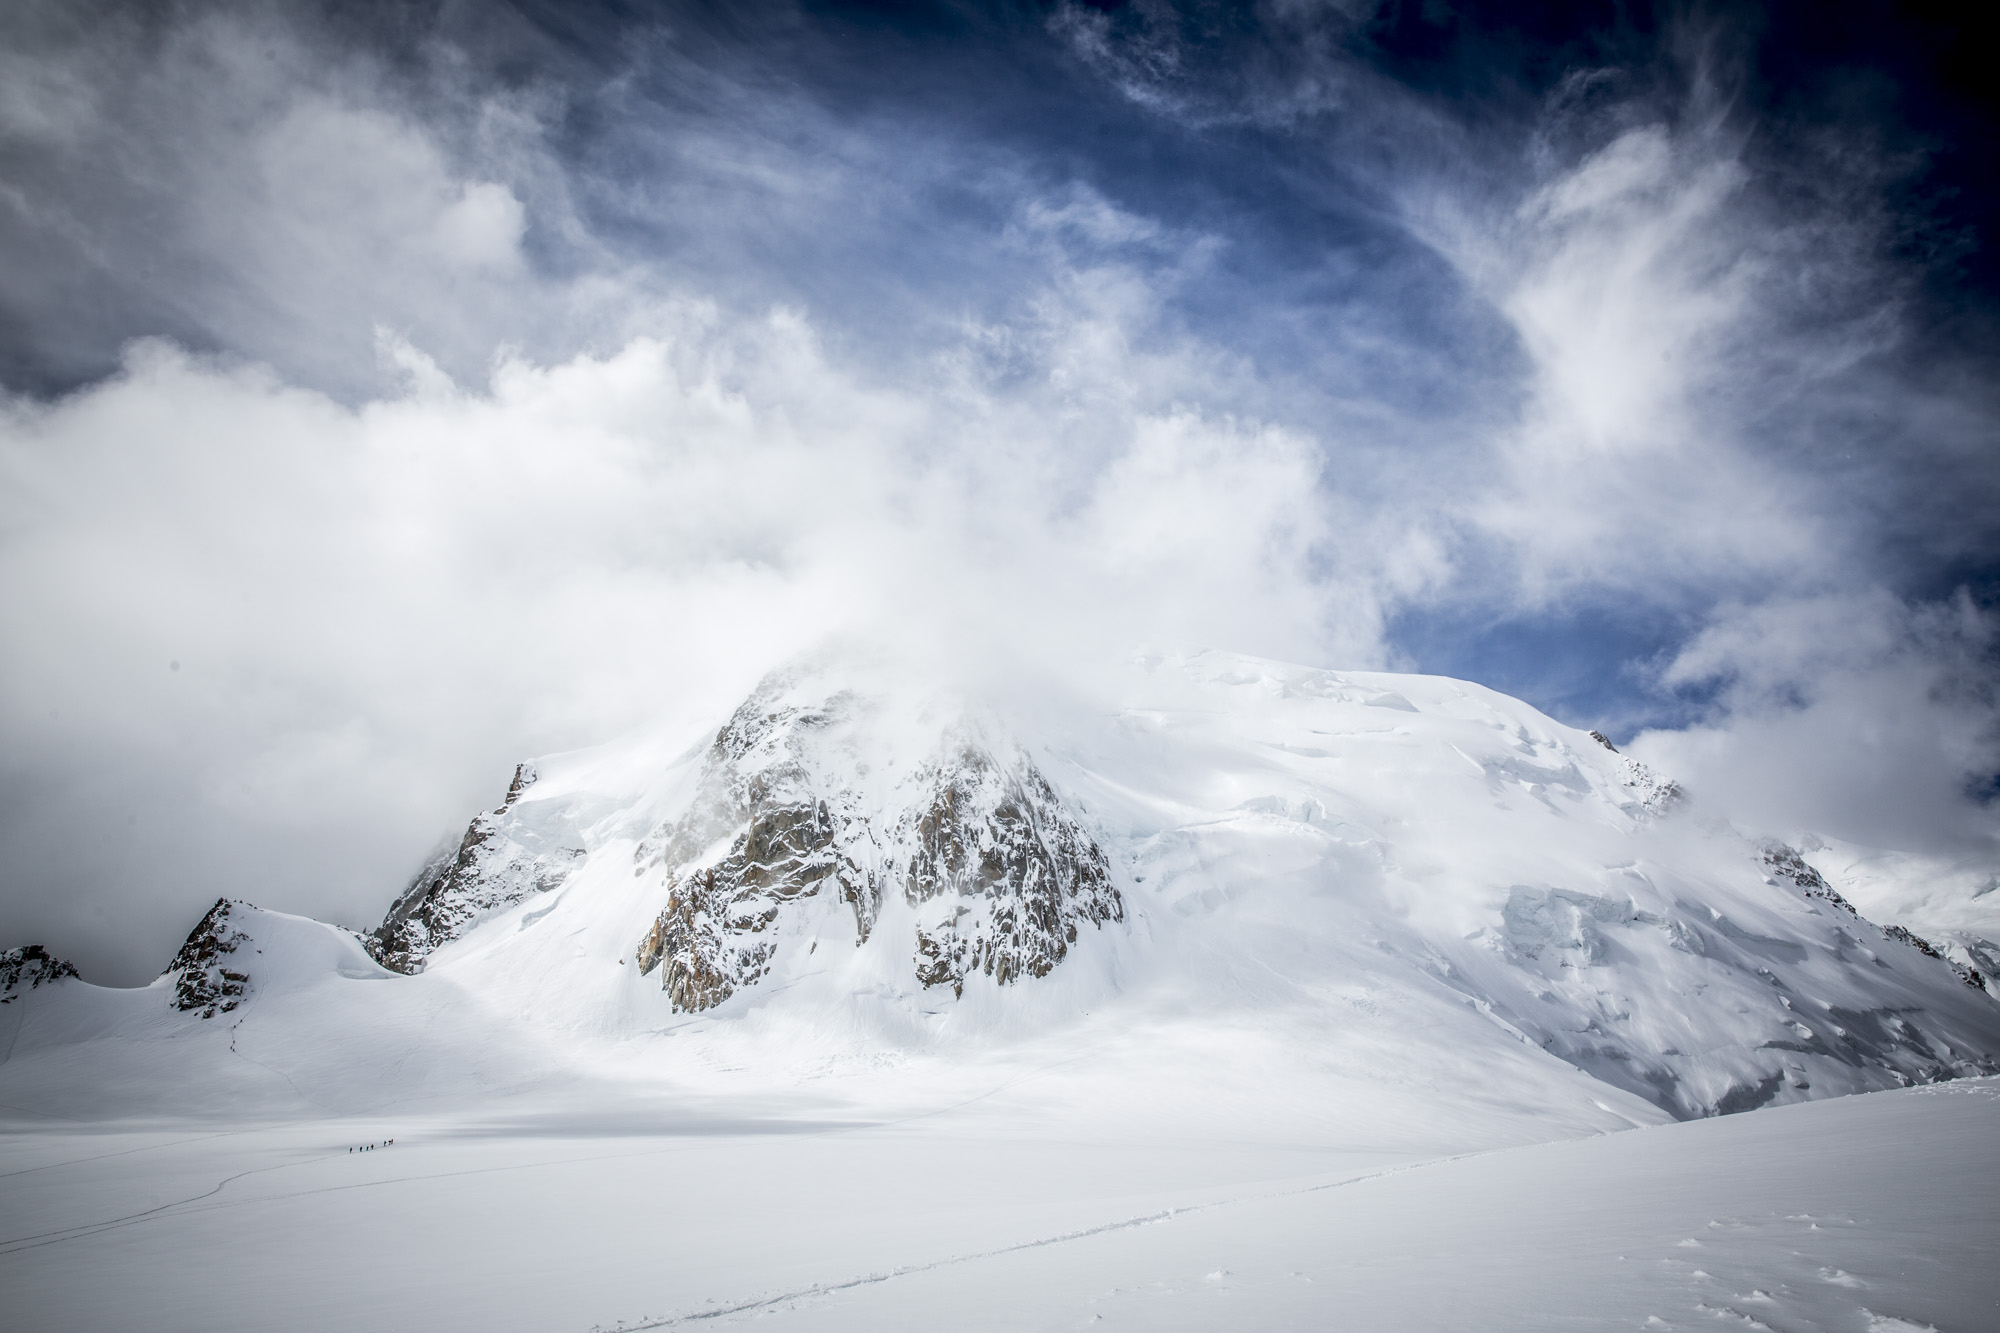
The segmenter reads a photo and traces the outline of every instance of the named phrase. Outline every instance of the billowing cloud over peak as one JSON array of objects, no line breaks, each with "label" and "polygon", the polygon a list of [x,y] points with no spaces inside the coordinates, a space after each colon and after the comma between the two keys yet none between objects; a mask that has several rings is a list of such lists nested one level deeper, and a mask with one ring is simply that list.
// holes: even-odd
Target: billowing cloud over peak
[{"label": "billowing cloud over peak", "polygon": [[[1951,859],[1993,856],[1992,775],[2000,769],[1985,596],[1996,553],[1992,396],[1975,108],[1923,62],[1921,34],[1819,7],[1815,63],[1790,10],[1563,24],[1463,7],[963,6],[889,15],[786,5],[549,12],[505,4],[375,11],[24,5],[7,15],[0,132],[11,190],[0,204],[0,584],[19,625],[0,678],[0,830],[20,869],[0,910],[27,937],[137,981],[186,913],[226,893],[362,925],[523,754],[562,750],[721,707],[789,652],[854,632],[1014,674],[1069,676],[1143,642],[1200,642],[1349,668],[1414,667],[1484,680],[1639,747],[1703,790],[1739,793],[1761,823]],[[132,923],[131,946],[91,943],[101,912]]]}]

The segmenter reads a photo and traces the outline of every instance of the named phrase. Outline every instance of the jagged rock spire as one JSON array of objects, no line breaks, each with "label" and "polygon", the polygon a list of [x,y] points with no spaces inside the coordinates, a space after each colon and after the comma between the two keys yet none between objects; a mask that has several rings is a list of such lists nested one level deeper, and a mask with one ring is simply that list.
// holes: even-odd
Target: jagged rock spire
[{"label": "jagged rock spire", "polygon": [[571,829],[553,829],[524,816],[518,802],[538,779],[533,764],[519,764],[501,807],[476,815],[455,848],[429,862],[391,907],[382,924],[363,940],[372,955],[386,968],[407,974],[419,972],[430,953],[484,920],[528,898],[560,887],[586,853]]},{"label": "jagged rock spire", "polygon": [[251,976],[231,957],[251,938],[232,923],[232,910],[244,905],[220,898],[188,935],[164,974],[174,978],[174,1007],[185,1012],[197,1012],[204,1019],[235,1010],[247,996]]}]

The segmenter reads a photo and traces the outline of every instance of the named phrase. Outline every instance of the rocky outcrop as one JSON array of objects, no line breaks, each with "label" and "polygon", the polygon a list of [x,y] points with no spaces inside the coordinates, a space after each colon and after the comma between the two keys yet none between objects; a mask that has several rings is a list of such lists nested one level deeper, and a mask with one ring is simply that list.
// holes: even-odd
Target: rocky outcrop
[{"label": "rocky outcrop", "polygon": [[[1784,843],[1772,841],[1761,845],[1761,859],[1770,881],[1794,886],[1808,898],[1825,902],[1854,916],[1859,917],[1857,909],[1824,879],[1820,873],[1803,859],[1802,854]],[[1970,957],[1955,957],[1953,953],[1968,953],[1962,948],[1954,950],[1948,942],[1944,949],[1898,925],[1881,927],[1884,937],[1910,946],[1923,955],[1948,965],[1963,984],[1983,992],[1987,990],[1988,978]]]},{"label": "rocky outcrop", "polygon": [[1123,904],[1111,883],[1105,855],[1070,815],[1041,774],[1025,762],[1010,773],[984,751],[963,745],[928,774],[931,798],[897,840],[911,849],[902,881],[906,899],[920,910],[917,938],[918,978],[927,986],[950,985],[962,995],[965,978],[977,971],[1003,985],[1022,976],[1044,977],[1077,941],[1079,924],[1097,926],[1123,919]]},{"label": "rocky outcrop", "polygon": [[873,769],[864,757],[876,703],[846,691],[794,698],[787,678],[767,680],[721,729],[706,756],[689,813],[642,840],[635,854],[636,874],[662,873],[666,903],[635,951],[643,975],[657,969],[676,1009],[706,1010],[769,974],[779,948],[777,926],[789,908],[828,894],[848,906],[855,943],[868,941],[890,894],[917,910],[913,972],[922,985],[961,988],[975,972],[1003,983],[1047,974],[1077,941],[1079,926],[1122,920],[1123,908],[1104,855],[1024,753],[988,744],[961,722],[943,727],[925,762],[895,780]]},{"label": "rocky outcrop", "polygon": [[409,975],[421,971],[430,953],[478,924],[532,896],[559,888],[586,853],[569,829],[551,829],[551,820],[526,818],[518,803],[537,778],[532,764],[520,764],[501,807],[476,816],[457,845],[427,864],[391,907],[382,924],[363,940],[372,955],[386,968]]},{"label": "rocky outcrop", "polygon": [[174,978],[174,1007],[185,1012],[196,1012],[205,1020],[236,1009],[246,999],[251,979],[245,962],[234,956],[251,938],[232,923],[232,911],[245,905],[220,898],[190,933],[163,975]]},{"label": "rocky outcrop", "polygon": [[879,906],[879,849],[855,793],[813,770],[812,758],[839,758],[818,754],[829,730],[848,719],[854,700],[849,694],[804,704],[782,704],[769,684],[738,709],[709,746],[689,812],[643,839],[635,850],[636,874],[665,870],[665,904],[635,952],[642,975],[662,968],[662,984],[678,1011],[706,1010],[766,975],[776,950],[768,933],[785,905],[828,889],[852,908],[857,942],[867,940]]},{"label": "rocky outcrop", "polygon": [[1772,883],[1787,883],[1801,892],[1808,898],[1827,903],[1858,917],[1858,912],[1849,901],[1830,885],[1818,871],[1805,861],[1799,851],[1782,842],[1767,842],[1760,847],[1761,861]]},{"label": "rocky outcrop", "polygon": [[2000,947],[1983,937],[1966,932],[1953,932],[1942,939],[1941,950],[1967,984],[1977,986],[1996,999],[2000,997]]},{"label": "rocky outcrop", "polygon": [[1911,946],[1925,956],[1943,963],[1952,968],[1963,984],[1983,992],[1988,988],[1985,975],[1978,969],[1951,957],[1928,940],[1915,934],[1900,926],[1891,925],[1884,928],[1883,935]]},{"label": "rocky outcrop", "polygon": [[79,974],[73,965],[48,953],[42,945],[28,945],[0,952],[0,1004],[11,1003],[21,991],[31,990],[66,979],[77,978]]},{"label": "rocky outcrop", "polygon": [[[1647,814],[1662,815],[1679,805],[1685,799],[1685,793],[1678,783],[1658,774],[1636,759],[1621,755],[1621,783],[1631,796],[1632,803]],[[1608,748],[1615,748],[1598,736]]]}]

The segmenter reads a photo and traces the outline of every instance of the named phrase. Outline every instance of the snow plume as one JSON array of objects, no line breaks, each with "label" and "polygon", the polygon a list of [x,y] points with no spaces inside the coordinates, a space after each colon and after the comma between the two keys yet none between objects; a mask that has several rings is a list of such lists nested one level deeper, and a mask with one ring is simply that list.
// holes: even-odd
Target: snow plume
[{"label": "snow plume", "polygon": [[[1003,672],[1060,671],[1142,641],[1192,641],[1346,667],[1400,666],[1476,677],[1580,723],[1632,734],[1691,787],[1834,833],[1906,843],[1986,837],[1990,663],[1978,586],[2000,550],[1989,369],[1976,340],[1938,332],[1893,152],[1841,121],[1762,114],[1726,40],[1670,32],[1639,52],[1566,46],[1548,86],[1457,99],[1367,54],[1380,17],[1348,5],[960,7],[892,22],[787,6],[668,6],[641,21],[577,5],[564,20],[499,3],[374,11],[225,3],[158,11],[121,3],[15,5],[0,44],[0,377],[0,584],[5,590],[1,943],[32,939],[135,979],[219,892],[359,924],[375,918],[433,841],[498,792],[514,759],[725,710],[778,657],[851,630]],[[1869,763],[1827,738],[1897,737]]]}]

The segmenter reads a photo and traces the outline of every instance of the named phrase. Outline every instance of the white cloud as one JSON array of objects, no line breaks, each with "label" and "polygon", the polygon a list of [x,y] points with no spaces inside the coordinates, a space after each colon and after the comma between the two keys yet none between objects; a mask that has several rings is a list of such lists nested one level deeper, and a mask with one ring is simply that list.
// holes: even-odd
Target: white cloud
[{"label": "white cloud", "polygon": [[[1469,500],[1467,517],[1515,558],[1526,597],[1556,599],[1584,588],[1676,600],[1681,588],[1749,590],[1770,579],[1789,580],[1844,555],[1811,480],[1777,461],[1743,397],[1761,394],[1764,407],[1802,402],[1832,368],[1814,353],[1822,335],[1775,291],[1796,278],[1800,260],[1776,261],[1773,252],[1794,243],[1744,196],[1749,176],[1732,138],[1699,123],[1675,133],[1656,123],[1628,130],[1530,193],[1506,219],[1478,212],[1438,223],[1439,208],[1425,210],[1438,244],[1509,321],[1531,366],[1526,410],[1498,442],[1499,483]],[[1777,350],[1807,358],[1804,366],[1774,366]],[[1796,228],[1823,229],[1821,219],[1806,218]]]},{"label": "white cloud", "polygon": [[[548,351],[617,322],[604,278],[619,276],[599,252],[565,278],[537,271],[523,253],[532,226],[557,248],[590,245],[574,220],[546,134],[552,107],[535,88],[475,91],[453,76],[450,60],[414,81],[281,15],[198,8],[151,25],[114,9],[86,29],[56,23],[60,39],[34,30],[32,5],[21,38],[35,49],[22,95],[0,99],[0,142],[17,188],[0,196],[0,240],[19,258],[0,279],[9,307],[48,329],[46,374],[90,374],[127,334],[106,338],[76,311],[80,299],[112,313],[112,320],[280,366],[288,376],[354,398],[382,390],[372,346],[377,326],[400,329],[456,374],[480,376],[501,341]],[[97,338],[97,345],[63,349],[63,332]]]},{"label": "white cloud", "polygon": [[1292,655],[1379,655],[1379,609],[1365,571],[1328,573],[1337,557],[1372,547],[1335,533],[1315,497],[1317,447],[1302,436],[1173,407],[1152,412],[1080,398],[1099,448],[1088,461],[1070,456],[1061,414],[958,383],[936,397],[870,387],[830,363],[797,315],[735,322],[699,305],[659,311],[660,335],[551,366],[505,359],[483,389],[460,389],[405,342],[383,342],[410,377],[405,393],[349,407],[260,371],[201,361],[160,342],[135,346],[121,376],[52,405],[13,404],[0,428],[0,589],[16,625],[0,675],[11,800],[6,835],[52,888],[27,916],[53,922],[97,899],[139,918],[129,938],[97,946],[131,969],[201,900],[222,892],[364,924],[431,842],[496,791],[511,760],[722,707],[772,663],[836,631],[911,632],[991,661],[1033,664],[1124,649],[1150,634],[1243,644]]},{"label": "white cloud", "polygon": [[1685,782],[1708,807],[1757,832],[1795,838],[1810,831],[1903,851],[2000,856],[2000,820],[1967,797],[1967,788],[2000,774],[2000,705],[1991,688],[1996,625],[1964,592],[1941,604],[1913,608],[1877,589],[1727,609],[1683,650],[1665,673],[1670,683],[1712,685],[1720,691],[1712,720],[1680,731],[1651,731],[1635,739],[1633,749]]}]

